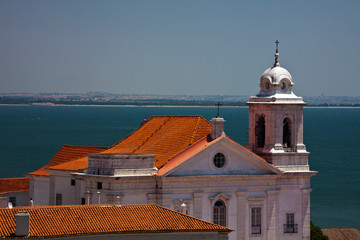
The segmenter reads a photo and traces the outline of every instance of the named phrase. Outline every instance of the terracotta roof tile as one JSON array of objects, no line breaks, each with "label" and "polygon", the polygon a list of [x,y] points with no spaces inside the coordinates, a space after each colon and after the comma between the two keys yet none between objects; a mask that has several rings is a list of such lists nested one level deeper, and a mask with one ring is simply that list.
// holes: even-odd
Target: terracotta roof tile
[{"label": "terracotta roof tile", "polygon": [[211,132],[211,124],[201,116],[154,116],[142,127],[106,151],[106,153],[127,152],[149,154],[156,154],[155,161],[156,168],[162,167],[169,159],[185,149],[190,145],[207,135]]},{"label": "terracotta roof tile", "polygon": [[46,169],[53,166],[67,162],[71,161],[80,157],[86,156],[86,154],[88,154],[100,152],[108,148],[106,147],[81,146],[65,145],[64,145],[48,163],[48,164],[41,168],[33,172],[27,174],[31,175],[35,175],[50,176],[50,174],[46,172],[45,168]]},{"label": "terracotta roof tile", "polygon": [[[207,135],[211,132],[211,124],[201,116],[154,116],[142,126],[131,134],[101,153],[131,153],[152,154],[156,154],[155,161],[155,166],[160,169],[167,161],[185,149],[190,145]],[[74,171],[87,168],[88,166],[88,160],[86,156],[77,160],[54,166],[49,169],[52,169]]]},{"label": "terracotta roof tile", "polygon": [[10,178],[0,179],[0,194],[2,194],[10,192],[16,192],[29,191],[29,179],[24,177],[22,178]]},{"label": "terracotta roof tile", "polygon": [[231,229],[205,221],[162,207],[158,205],[153,204],[151,205],[84,205],[62,206],[24,207],[18,207],[11,209],[0,209],[0,236],[10,237],[14,235],[16,227],[15,220],[15,216],[18,211],[27,211],[30,215],[30,237],[45,237],[67,235],[96,234],[107,233],[139,233],[144,232],[148,233],[163,232],[180,232],[184,231],[189,232],[230,232]]}]

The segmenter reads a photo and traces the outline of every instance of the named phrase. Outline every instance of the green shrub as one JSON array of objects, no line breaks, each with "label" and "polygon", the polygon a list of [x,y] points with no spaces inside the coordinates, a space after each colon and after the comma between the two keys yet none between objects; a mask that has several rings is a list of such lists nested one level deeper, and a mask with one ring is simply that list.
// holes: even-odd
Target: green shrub
[{"label": "green shrub", "polygon": [[312,221],[310,223],[310,239],[313,240],[329,240],[329,238],[325,235],[323,233],[320,227],[314,225]]}]

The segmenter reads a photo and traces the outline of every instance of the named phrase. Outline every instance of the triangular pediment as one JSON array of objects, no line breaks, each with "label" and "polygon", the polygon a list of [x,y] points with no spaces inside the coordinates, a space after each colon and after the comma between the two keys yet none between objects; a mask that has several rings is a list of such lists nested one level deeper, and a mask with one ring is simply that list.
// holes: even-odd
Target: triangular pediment
[{"label": "triangular pediment", "polygon": [[[187,176],[210,175],[259,175],[278,174],[282,171],[267,162],[264,159],[250,151],[234,141],[226,137],[221,137],[209,142],[205,139],[203,139],[192,146],[172,159],[159,171],[159,175],[166,176]],[[220,160],[220,164],[214,162],[214,158],[219,153],[225,158]]]}]

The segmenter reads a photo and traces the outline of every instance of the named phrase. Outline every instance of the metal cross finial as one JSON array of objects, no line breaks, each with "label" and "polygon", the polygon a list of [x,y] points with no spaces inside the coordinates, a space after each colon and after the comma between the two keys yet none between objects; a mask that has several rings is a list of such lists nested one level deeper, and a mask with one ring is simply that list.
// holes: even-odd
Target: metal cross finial
[{"label": "metal cross finial", "polygon": [[277,40],[275,41],[276,45],[276,49],[275,58],[275,62],[273,67],[275,67],[280,66],[279,62],[279,58],[278,47],[279,41]]},{"label": "metal cross finial", "polygon": [[216,103],[218,104],[214,104],[218,107],[217,118],[221,116],[219,114],[220,112],[220,106],[224,105],[219,102]]}]

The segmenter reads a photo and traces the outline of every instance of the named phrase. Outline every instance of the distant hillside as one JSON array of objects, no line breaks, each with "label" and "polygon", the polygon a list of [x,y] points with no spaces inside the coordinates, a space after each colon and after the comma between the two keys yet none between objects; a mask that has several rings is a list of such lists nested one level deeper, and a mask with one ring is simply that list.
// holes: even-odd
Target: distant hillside
[{"label": "distant hillside", "polygon": [[[163,106],[167,105],[174,106],[214,106],[215,103],[220,102],[225,106],[246,106],[249,96],[225,95],[171,95],[129,94],[116,94],[97,92],[90,92],[92,93],[80,94],[56,93],[38,93],[34,94],[30,93],[4,93],[0,94],[0,104],[42,104],[47,103],[69,105],[146,105],[156,105]],[[304,101],[310,106],[343,106],[360,107],[360,97],[349,97],[345,96],[341,97],[323,96],[317,97],[304,97]]]}]

